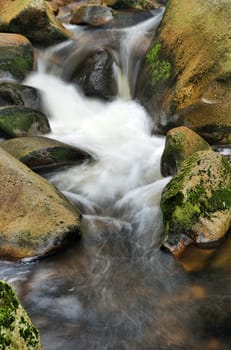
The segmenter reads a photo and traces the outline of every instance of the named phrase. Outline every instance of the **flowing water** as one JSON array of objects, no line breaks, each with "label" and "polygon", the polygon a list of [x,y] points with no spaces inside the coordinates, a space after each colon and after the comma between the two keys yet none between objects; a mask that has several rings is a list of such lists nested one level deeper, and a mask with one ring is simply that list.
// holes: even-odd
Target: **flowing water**
[{"label": "flowing water", "polygon": [[[216,250],[201,250],[194,248],[181,263],[160,249],[163,229],[161,212],[159,205],[161,193],[170,178],[162,178],[160,172],[160,160],[165,138],[151,135],[153,123],[143,108],[136,102],[128,99],[128,93],[109,102],[86,98],[80,90],[64,81],[61,67],[74,62],[76,57],[76,43],[61,44],[42,54],[38,72],[30,76],[26,83],[40,88],[43,92],[43,103],[50,120],[52,133],[48,136],[82,148],[93,155],[94,161],[50,174],[49,179],[70,199],[80,207],[83,214],[82,227],[84,233],[82,239],[59,253],[37,262],[19,263],[1,261],[0,277],[13,285],[34,323],[40,330],[44,350],[176,350],[203,349],[207,350],[230,349],[231,343],[230,335],[231,283],[229,248],[231,243],[227,240],[223,246]],[[131,57],[132,67],[128,65],[130,56],[139,42],[150,37],[150,28],[155,28],[160,18],[154,18],[151,22],[122,30],[110,30],[106,40],[112,40],[118,68],[129,79],[125,89],[118,90],[131,92],[140,62]],[[84,38],[99,34],[78,31],[77,36]],[[54,56],[61,59],[52,66]],[[123,49],[124,42],[130,43]]]}]

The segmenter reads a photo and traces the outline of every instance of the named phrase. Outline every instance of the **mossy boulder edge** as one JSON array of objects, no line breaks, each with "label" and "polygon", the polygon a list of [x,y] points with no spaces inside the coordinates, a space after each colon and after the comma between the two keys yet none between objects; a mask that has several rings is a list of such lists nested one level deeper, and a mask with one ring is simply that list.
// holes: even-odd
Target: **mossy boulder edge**
[{"label": "mossy boulder edge", "polygon": [[164,237],[163,245],[167,248],[176,256],[180,255],[184,250],[187,245],[194,243],[203,244],[215,242],[223,238],[230,228],[231,224],[231,166],[227,160],[217,152],[209,151],[197,151],[186,160],[179,171],[168,184],[163,192],[161,200],[161,208],[163,213],[164,227]]}]

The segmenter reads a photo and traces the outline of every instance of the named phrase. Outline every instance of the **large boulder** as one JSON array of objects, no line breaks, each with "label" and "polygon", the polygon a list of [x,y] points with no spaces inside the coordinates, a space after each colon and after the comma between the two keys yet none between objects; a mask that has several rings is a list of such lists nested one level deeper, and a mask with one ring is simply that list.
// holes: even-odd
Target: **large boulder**
[{"label": "large boulder", "polygon": [[163,192],[161,202],[165,230],[164,231],[165,236],[163,245],[171,251],[175,256],[179,256],[184,250],[186,246],[192,243],[203,244],[216,242],[222,238],[227,233],[231,226],[231,166],[227,160],[221,155],[213,151],[200,151],[195,153],[187,159],[179,171],[168,184]]},{"label": "large boulder", "polygon": [[13,138],[9,140],[0,142],[0,147],[25,164],[32,169],[37,171],[50,170],[69,165],[79,164],[87,160],[91,157],[88,153],[82,150],[64,143],[46,137],[38,136],[32,137],[25,137]]},{"label": "large boulder", "polygon": [[71,33],[58,21],[53,13],[49,8],[45,1],[41,0],[0,0],[0,31],[7,32],[19,33],[24,35],[31,40],[31,42],[42,46],[54,44],[61,41],[66,40],[71,38]]},{"label": "large boulder", "polygon": [[41,350],[42,348],[38,330],[34,326],[11,286],[4,281],[0,281],[0,345],[1,349],[18,350]]},{"label": "large boulder", "polygon": [[47,117],[43,113],[33,109],[22,106],[4,106],[0,108],[0,133],[7,137],[35,136],[37,135],[49,133],[50,129],[49,123]]},{"label": "large boulder", "polygon": [[186,126],[194,130],[211,143],[231,143],[231,111],[230,106],[231,84],[231,45],[230,32],[231,2],[226,0],[216,1],[217,0],[201,1],[169,0],[164,16],[144,60],[137,83],[136,96],[147,109],[155,121],[157,131],[163,133],[171,128],[182,125]]},{"label": "large boulder", "polygon": [[42,108],[41,94],[39,90],[33,87],[17,83],[15,82],[3,81],[1,82],[0,83],[0,106],[19,105],[31,108],[38,110],[41,110]]},{"label": "large boulder", "polygon": [[0,175],[1,179],[0,186],[0,238],[1,242],[0,249],[0,256],[9,259],[19,259],[44,256],[57,250],[71,239],[79,237],[80,233],[79,227],[80,215],[78,209],[74,206],[55,188],[46,180],[33,172],[29,168],[2,149],[0,149]]},{"label": "large boulder", "polygon": [[167,132],[164,151],[161,158],[161,172],[163,176],[168,176],[176,174],[183,163],[186,159],[190,157],[193,153],[202,150],[211,150],[210,145],[206,141],[193,131],[186,127],[182,126],[183,127],[173,128]]},{"label": "large boulder", "polygon": [[[34,53],[32,45],[28,39],[22,35],[16,34],[0,33],[0,78],[15,78],[13,79],[23,80],[29,72],[33,69],[34,61]],[[2,8],[0,12],[0,18],[1,14]]]}]

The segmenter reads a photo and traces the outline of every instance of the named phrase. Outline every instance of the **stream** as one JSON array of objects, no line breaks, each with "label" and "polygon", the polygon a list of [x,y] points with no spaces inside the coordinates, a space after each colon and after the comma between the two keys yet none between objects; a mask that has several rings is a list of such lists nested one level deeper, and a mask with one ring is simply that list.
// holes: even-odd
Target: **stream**
[{"label": "stream", "polygon": [[[231,242],[229,238],[217,250],[190,248],[188,254],[181,262],[160,248],[163,231],[162,217],[159,205],[162,191],[170,179],[161,177],[160,160],[164,147],[165,137],[152,135],[153,122],[142,106],[132,98],[141,59],[150,42],[152,34],[161,19],[159,11],[154,17],[136,25],[122,29],[90,30],[76,26],[70,27],[76,35],[76,41],[61,44],[39,53],[38,70],[27,78],[25,83],[42,90],[44,108],[48,114],[52,132],[48,136],[86,150],[94,156],[93,161],[45,175],[49,180],[81,209],[83,238],[57,254],[38,261],[12,262],[0,261],[0,277],[13,286],[36,327],[39,329],[44,350],[200,350],[227,350],[231,348],[231,289],[230,256]],[[69,83],[65,79],[82,54],[87,42],[94,43],[94,48],[106,47],[115,59],[115,74],[118,85],[118,96],[111,101],[86,97],[80,89]],[[143,42],[139,55],[133,55]]]}]

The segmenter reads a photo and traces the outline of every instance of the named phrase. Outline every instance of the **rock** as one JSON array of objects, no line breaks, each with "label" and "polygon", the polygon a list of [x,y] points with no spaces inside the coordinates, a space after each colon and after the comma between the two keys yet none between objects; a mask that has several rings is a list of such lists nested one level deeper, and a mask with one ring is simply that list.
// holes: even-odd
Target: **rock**
[{"label": "rock", "polygon": [[0,16],[0,31],[7,32],[19,33],[24,35],[31,40],[32,43],[42,45],[40,46],[52,45],[61,41],[66,40],[71,38],[71,34],[56,18],[52,11],[51,11],[44,0],[13,0],[15,1],[7,0],[0,0],[0,5],[1,9]]},{"label": "rock", "polygon": [[[34,59],[34,53],[32,45],[28,39],[23,36],[18,34],[14,34],[0,33],[0,78],[15,78],[13,79],[23,80],[29,72],[33,69]],[[0,16],[1,18],[1,11]]]},{"label": "rock", "polygon": [[105,50],[99,49],[86,57],[86,59],[80,64],[77,67],[69,79],[72,83],[75,83],[81,87],[84,92],[86,96],[103,98],[106,99],[111,99],[117,95],[117,83],[114,75],[113,66],[113,60],[111,56]]},{"label": "rock", "polygon": [[0,280],[0,343],[2,349],[19,350],[42,350],[42,348],[38,330],[34,327],[28,315],[20,302],[13,289],[10,285],[5,282]]},{"label": "rock", "polygon": [[6,141],[0,142],[0,147],[25,164],[32,169],[37,171],[48,170],[56,169],[63,166],[77,164],[81,163],[87,160],[91,157],[89,154],[82,150],[77,148],[55,140],[44,137],[34,136],[36,137],[24,137],[14,138]]},{"label": "rock", "polygon": [[141,0],[143,1],[137,0],[125,0],[127,1],[122,0],[118,0],[115,2],[109,0],[104,0],[104,2],[109,3],[107,2],[112,2],[112,5],[107,5],[109,6],[113,6],[116,8],[130,8],[140,10],[148,10],[157,9],[163,6],[163,1],[153,0]]},{"label": "rock", "polygon": [[73,24],[86,24],[94,26],[100,26],[106,24],[112,20],[113,20],[113,14],[111,9],[107,7],[103,6],[95,5],[87,4],[89,5],[83,4],[85,5],[78,6],[77,8],[73,9],[72,17],[70,23]]},{"label": "rock", "polygon": [[4,107],[0,107],[0,132],[9,137],[34,136],[49,133],[50,129],[49,123],[47,117],[42,113],[36,110],[22,106],[6,106]]},{"label": "rock", "polygon": [[4,82],[0,82],[0,106],[19,105],[31,108],[38,110],[42,109],[41,95],[39,90],[33,87],[20,84],[19,84],[15,82],[10,82],[2,81]]},{"label": "rock", "polygon": [[164,231],[165,236],[163,246],[170,250],[175,256],[179,256],[184,250],[186,246],[194,242],[199,245],[212,243],[222,239],[231,227],[231,166],[227,160],[220,154],[212,151],[198,151],[186,160],[179,171],[168,184],[163,192],[161,202],[165,230]]},{"label": "rock", "polygon": [[184,161],[188,158],[195,152],[202,150],[211,150],[210,145],[202,138],[197,134],[191,130],[187,128],[182,126],[183,127],[174,128],[168,131],[166,136],[165,147],[164,151],[161,158],[161,172],[163,176],[168,176],[176,174]]},{"label": "rock", "polygon": [[52,253],[60,248],[71,239],[79,237],[80,232],[79,227],[80,215],[78,209],[71,204],[59,191],[46,180],[33,172],[26,166],[6,152],[0,148],[0,174],[1,178],[0,187],[0,214],[1,218],[0,227],[0,237],[1,241],[0,252],[0,256],[9,259],[18,259],[40,257]]},{"label": "rock", "polygon": [[155,35],[151,46],[146,55],[141,68],[136,90],[136,96],[147,109],[154,119],[157,132],[164,133],[171,128],[183,125],[197,132],[211,144],[223,144],[230,143],[231,137],[231,126],[230,103],[231,85],[230,81],[231,71],[231,49],[230,30],[231,2],[226,0],[216,1],[199,1],[169,0],[163,19]]}]

